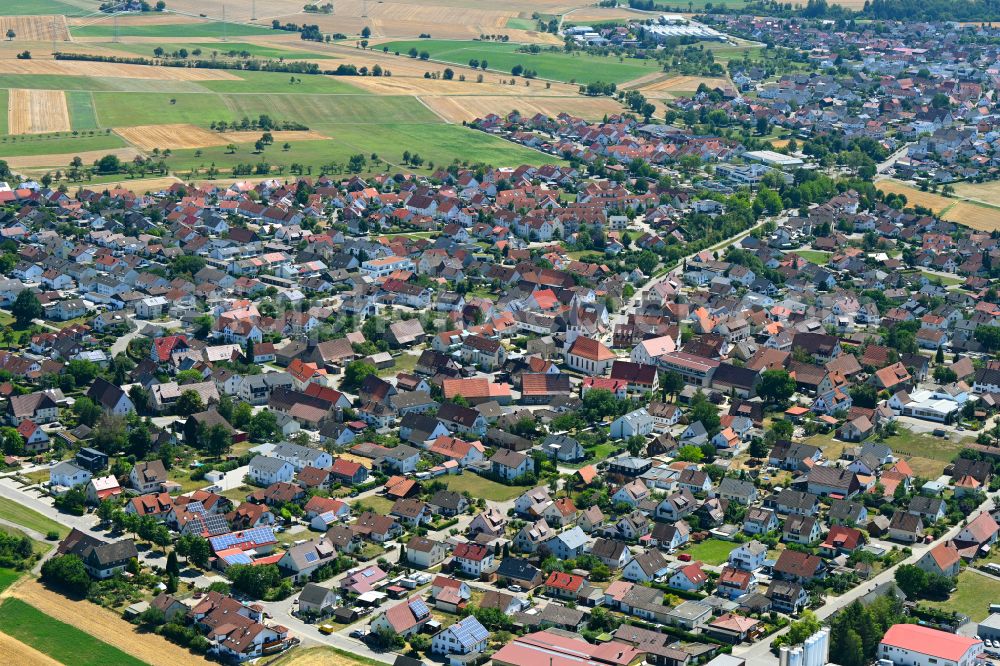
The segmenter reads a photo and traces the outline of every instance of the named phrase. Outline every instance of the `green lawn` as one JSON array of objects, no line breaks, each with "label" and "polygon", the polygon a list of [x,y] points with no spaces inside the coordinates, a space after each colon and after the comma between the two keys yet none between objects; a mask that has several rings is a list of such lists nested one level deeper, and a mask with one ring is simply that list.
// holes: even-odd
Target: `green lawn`
[{"label": "green lawn", "polygon": [[956,276],[944,276],[932,273],[921,271],[924,276],[933,283],[940,281],[941,284],[945,286],[962,284],[965,280],[963,278]]},{"label": "green lawn", "polygon": [[490,501],[509,501],[523,494],[528,488],[521,486],[509,486],[492,481],[471,472],[466,472],[458,475],[450,475],[441,478],[449,489],[456,492],[469,492],[473,498],[483,498]]},{"label": "green lawn", "polygon": [[6,589],[22,576],[24,573],[12,569],[0,568],[0,592]]},{"label": "green lawn", "polygon": [[958,578],[957,590],[947,601],[939,602],[919,602],[940,610],[951,611],[956,611],[965,615],[975,622],[983,621],[989,614],[989,605],[1000,599],[1000,581],[967,570],[961,573]]},{"label": "green lawn", "polygon": [[795,254],[812,263],[822,266],[827,264],[831,255],[829,252],[814,250],[794,250]]},{"label": "green lawn", "polygon": [[408,53],[411,48],[428,52],[433,60],[465,66],[472,59],[487,61],[489,69],[509,74],[515,65],[536,71],[539,78],[582,83],[601,81],[621,83],[658,71],[659,65],[652,60],[623,59],[590,55],[577,52],[570,54],[559,49],[554,51],[545,50],[536,54],[517,52],[524,45],[511,43],[447,40],[412,40],[390,42],[379,46],[393,52],[399,51],[401,57],[409,57]]},{"label": "green lawn", "polygon": [[[184,39],[211,37],[215,38],[266,34],[272,31],[268,28],[244,24],[226,23],[211,21],[195,23],[159,24],[130,24],[127,19],[121,19],[118,25],[118,34],[123,37],[176,37]],[[115,25],[109,20],[104,22],[71,29],[72,35],[76,37],[113,37],[115,33]]]},{"label": "green lawn", "polygon": [[0,607],[0,623],[5,633],[62,663],[78,666],[104,666],[111,663],[120,666],[142,666],[143,662],[100,640],[72,626],[54,619],[19,599],[7,598]]},{"label": "green lawn", "polygon": [[[885,439],[884,443],[891,447],[894,453],[906,460],[917,476],[933,479],[941,475],[946,467],[971,439],[967,438],[956,441],[946,438],[940,438],[927,434],[919,434],[901,428],[899,434]],[[854,445],[835,439],[832,432],[828,434],[817,434],[805,440],[805,442],[821,448],[828,459],[837,460],[845,447]]]},{"label": "green lawn", "polygon": [[68,91],[66,95],[71,122],[71,127],[75,130],[84,130],[97,129],[99,126],[95,111],[92,93],[88,91]]},{"label": "green lawn", "polygon": [[116,43],[102,44],[102,47],[110,48],[153,58],[155,48],[161,48],[168,54],[183,48],[190,52],[201,48],[202,54],[196,58],[205,59],[210,59],[214,51],[219,58],[226,56],[231,52],[236,54],[247,53],[254,57],[261,58],[283,58],[287,60],[304,59],[331,59],[336,57],[330,54],[279,48],[265,45],[254,44],[243,42],[228,42],[224,43],[214,42],[180,42],[155,44],[133,43],[128,44]]},{"label": "green lawn", "polygon": [[72,153],[96,150],[107,150],[125,147],[127,145],[117,134],[106,134],[102,132],[93,136],[73,136],[69,133],[42,135],[24,135],[16,137],[0,137],[0,157],[41,155],[65,153]]},{"label": "green lawn", "polygon": [[69,528],[33,510],[6,498],[0,498],[0,518],[44,534],[50,531],[57,531],[62,537],[69,533]]},{"label": "green lawn", "polygon": [[354,513],[360,513],[362,506],[375,512],[382,515],[386,515],[391,511],[394,501],[378,495],[355,500],[350,503]]},{"label": "green lawn", "polygon": [[700,543],[689,546],[683,551],[690,554],[693,560],[697,561],[701,561],[709,565],[719,565],[727,561],[730,552],[739,545],[732,542],[711,538],[705,540]]}]

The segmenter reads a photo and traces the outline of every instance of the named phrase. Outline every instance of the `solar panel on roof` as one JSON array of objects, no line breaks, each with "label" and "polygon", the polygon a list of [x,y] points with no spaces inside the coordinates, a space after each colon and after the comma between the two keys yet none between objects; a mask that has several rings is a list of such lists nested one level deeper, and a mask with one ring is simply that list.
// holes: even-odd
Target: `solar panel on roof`
[{"label": "solar panel on roof", "polygon": [[224,559],[227,563],[231,565],[236,564],[252,564],[252,559],[246,554],[241,552],[226,556]]},{"label": "solar panel on roof", "polygon": [[410,606],[411,610],[417,618],[421,618],[431,613],[425,603],[422,599],[416,598],[410,601]]},{"label": "solar panel on roof", "polygon": [[472,617],[468,617],[452,625],[452,629],[456,635],[457,640],[464,645],[472,645],[480,642],[488,638],[488,632],[476,618]]},{"label": "solar panel on roof", "polygon": [[208,514],[204,518],[207,530],[210,535],[220,535],[229,531],[229,526],[223,515],[219,515]]},{"label": "solar panel on roof", "polygon": [[305,553],[305,558],[307,562],[314,562],[318,560],[319,559],[318,555],[314,552],[309,552]]}]

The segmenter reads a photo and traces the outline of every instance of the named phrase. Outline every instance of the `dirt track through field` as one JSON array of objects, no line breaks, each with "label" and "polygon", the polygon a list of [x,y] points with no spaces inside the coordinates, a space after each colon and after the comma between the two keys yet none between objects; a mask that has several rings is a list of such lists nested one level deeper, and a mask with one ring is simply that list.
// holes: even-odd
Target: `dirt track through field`
[{"label": "dirt track through field", "polygon": [[33,579],[24,579],[7,590],[4,594],[19,598],[44,613],[60,621],[73,626],[153,666],[174,666],[186,664],[208,664],[205,660],[174,644],[154,634],[138,634],[133,626],[114,613],[87,601],[76,601],[50,591]]},{"label": "dirt track through field", "polygon": [[8,130],[10,134],[42,133],[68,131],[71,129],[68,109],[64,92],[60,90],[36,90],[10,89],[8,100]]},{"label": "dirt track through field", "polygon": [[516,109],[523,116],[532,116],[538,113],[552,117],[564,112],[590,120],[601,119],[606,115],[622,112],[622,106],[611,98],[504,96],[421,96],[420,99],[437,114],[451,122],[459,123],[494,113],[502,116]]},{"label": "dirt track through field", "polygon": [[237,75],[225,70],[154,66],[97,62],[59,60],[44,61],[32,59],[32,60],[3,61],[3,72],[9,74],[38,75],[59,75],[180,81],[241,80]]},{"label": "dirt track through field", "polygon": [[9,664],[16,664],[20,666],[59,666],[60,663],[35,649],[5,634],[0,633],[0,663]]}]

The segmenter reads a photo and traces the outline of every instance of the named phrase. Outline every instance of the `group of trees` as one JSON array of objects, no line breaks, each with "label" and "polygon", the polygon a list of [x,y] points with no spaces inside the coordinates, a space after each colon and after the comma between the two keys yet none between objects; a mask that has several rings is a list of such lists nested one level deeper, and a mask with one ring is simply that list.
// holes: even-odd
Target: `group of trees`
[{"label": "group of trees", "polygon": [[927,572],[915,565],[900,565],[895,572],[895,582],[910,600],[923,598],[937,600],[947,599],[956,582],[951,578],[931,572]]}]

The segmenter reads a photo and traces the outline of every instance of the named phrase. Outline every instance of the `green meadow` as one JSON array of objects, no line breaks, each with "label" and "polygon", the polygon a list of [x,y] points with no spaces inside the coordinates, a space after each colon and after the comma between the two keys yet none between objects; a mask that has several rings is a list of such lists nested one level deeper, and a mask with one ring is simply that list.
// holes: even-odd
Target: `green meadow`
[{"label": "green meadow", "polygon": [[431,60],[460,65],[467,65],[471,59],[488,62],[489,69],[509,73],[516,64],[535,71],[539,78],[570,82],[585,83],[599,81],[621,83],[661,70],[655,61],[590,55],[577,52],[567,53],[561,50],[549,51],[544,47],[540,53],[534,54],[518,52],[522,44],[485,41],[437,40],[409,40],[389,42],[375,48],[388,48],[390,52],[399,52],[401,57],[407,57],[411,48],[429,52]]},{"label": "green meadow", "polygon": [[[265,34],[271,32],[270,28],[244,24],[215,22],[180,23],[174,24],[133,24],[124,19],[119,21],[117,30],[120,37],[146,37],[179,38],[187,40],[193,38],[218,38]],[[116,27],[109,21],[70,29],[74,37],[114,37]]]}]

